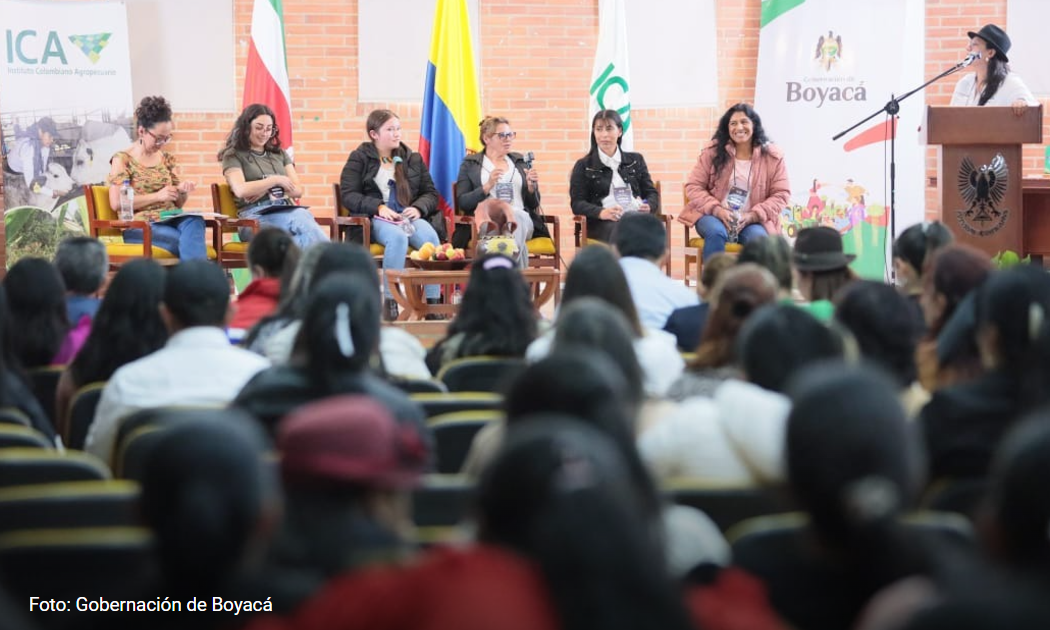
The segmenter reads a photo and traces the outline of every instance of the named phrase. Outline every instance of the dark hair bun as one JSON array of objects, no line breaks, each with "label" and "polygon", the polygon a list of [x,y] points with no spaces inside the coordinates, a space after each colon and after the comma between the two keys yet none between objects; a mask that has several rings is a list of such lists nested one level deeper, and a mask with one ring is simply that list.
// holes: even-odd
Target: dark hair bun
[{"label": "dark hair bun", "polygon": [[160,96],[147,96],[142,99],[135,112],[135,116],[138,125],[148,129],[159,123],[168,122],[172,120],[172,110],[170,105],[164,97]]}]

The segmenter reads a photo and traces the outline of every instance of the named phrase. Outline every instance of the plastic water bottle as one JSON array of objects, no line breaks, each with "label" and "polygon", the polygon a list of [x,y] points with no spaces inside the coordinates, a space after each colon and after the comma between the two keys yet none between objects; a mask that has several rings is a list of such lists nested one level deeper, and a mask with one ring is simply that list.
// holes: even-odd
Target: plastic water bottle
[{"label": "plastic water bottle", "polygon": [[453,294],[451,298],[451,304],[459,306],[462,302],[462,293],[460,285],[456,285]]},{"label": "plastic water bottle", "polygon": [[133,220],[134,214],[134,196],[135,192],[132,187],[129,179],[125,179],[120,189],[120,212],[119,216],[121,221],[129,221]]}]

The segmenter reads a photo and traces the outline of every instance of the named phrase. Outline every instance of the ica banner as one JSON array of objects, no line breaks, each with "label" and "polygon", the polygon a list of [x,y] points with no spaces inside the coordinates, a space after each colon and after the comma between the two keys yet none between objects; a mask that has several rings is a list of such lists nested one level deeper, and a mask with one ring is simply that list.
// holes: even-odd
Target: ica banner
[{"label": "ica banner", "polygon": [[[890,142],[892,127],[883,113],[835,141],[831,138],[885,106],[891,99],[923,83],[924,63],[924,3],[920,0],[762,0],[756,104],[768,136],[785,151],[792,188],[792,202],[781,220],[784,235],[792,239],[800,228],[817,225],[832,226],[843,235],[845,251],[858,254],[853,269],[865,277],[884,278],[890,241]],[[924,219],[924,150],[917,132],[924,109],[922,92],[901,102],[896,135],[896,199],[895,228],[897,232]]]},{"label": "ica banner", "polygon": [[4,44],[0,83],[0,130],[2,134],[3,174],[8,265],[27,255],[50,258],[59,240],[70,233],[84,233],[87,220],[81,185],[102,182],[109,171],[109,157],[131,144],[132,93],[126,8],[123,2],[67,2],[20,0],[0,0],[0,28],[3,32]]}]

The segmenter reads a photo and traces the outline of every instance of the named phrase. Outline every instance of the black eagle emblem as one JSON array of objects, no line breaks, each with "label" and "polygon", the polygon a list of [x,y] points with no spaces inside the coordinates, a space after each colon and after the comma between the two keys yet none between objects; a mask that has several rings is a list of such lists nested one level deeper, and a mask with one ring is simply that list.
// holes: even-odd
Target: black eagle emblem
[{"label": "black eagle emblem", "polygon": [[964,215],[973,222],[984,223],[998,219],[1002,213],[999,209],[1007,191],[1008,167],[1002,154],[997,154],[989,164],[976,167],[968,156],[963,159],[958,175],[958,185],[959,191],[968,208]]}]

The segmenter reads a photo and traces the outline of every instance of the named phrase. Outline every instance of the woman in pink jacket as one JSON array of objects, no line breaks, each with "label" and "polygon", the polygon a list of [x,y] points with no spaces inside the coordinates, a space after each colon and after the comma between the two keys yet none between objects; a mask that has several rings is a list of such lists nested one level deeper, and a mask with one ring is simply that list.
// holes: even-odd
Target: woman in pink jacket
[{"label": "woman in pink jacket", "polygon": [[723,252],[727,241],[745,243],[752,239],[779,233],[780,215],[790,202],[789,180],[782,152],[768,140],[759,116],[750,105],[739,103],[729,108],[722,117],[711,142],[704,147],[686,182],[685,191],[688,203],[677,219],[682,223],[693,226],[704,240],[702,255],[704,260],[717,253]]}]

